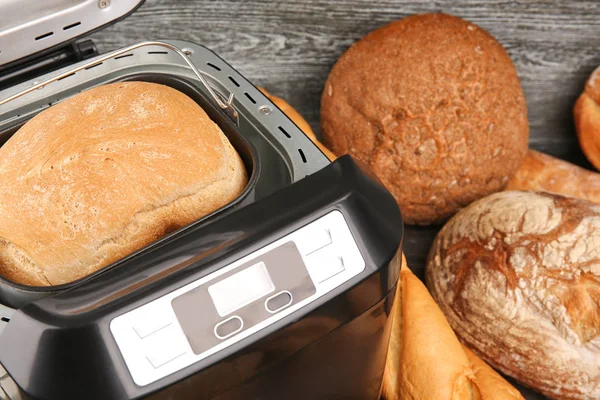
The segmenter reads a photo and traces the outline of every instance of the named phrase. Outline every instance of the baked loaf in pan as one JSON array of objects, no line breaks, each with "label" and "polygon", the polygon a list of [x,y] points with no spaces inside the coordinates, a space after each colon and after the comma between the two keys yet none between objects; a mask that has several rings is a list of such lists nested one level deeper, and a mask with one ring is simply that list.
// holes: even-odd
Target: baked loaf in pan
[{"label": "baked loaf in pan", "polygon": [[491,195],[468,206],[447,223],[436,238],[429,257],[426,276],[428,288],[460,339],[477,354],[501,371],[555,399],[600,399],[600,206],[581,200],[545,193],[509,191]]},{"label": "baked loaf in pan", "polygon": [[221,130],[195,101],[177,90],[158,84],[142,82],[120,82],[90,89],[45,110],[25,124],[0,150],[0,275],[20,284],[43,286],[63,284],[83,277],[214,211],[236,198],[247,185],[247,173],[240,157]]}]

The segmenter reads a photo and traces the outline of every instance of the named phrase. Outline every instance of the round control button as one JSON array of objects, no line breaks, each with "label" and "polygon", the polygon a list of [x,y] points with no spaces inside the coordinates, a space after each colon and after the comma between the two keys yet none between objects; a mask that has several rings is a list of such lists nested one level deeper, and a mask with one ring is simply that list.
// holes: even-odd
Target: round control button
[{"label": "round control button", "polygon": [[238,316],[232,316],[217,324],[214,329],[214,333],[216,337],[222,340],[227,338],[237,333],[242,330],[243,326],[243,320]]},{"label": "round control button", "polygon": [[282,291],[268,298],[265,303],[265,307],[269,313],[275,313],[283,309],[288,306],[292,303],[292,296],[290,292],[286,291]]}]

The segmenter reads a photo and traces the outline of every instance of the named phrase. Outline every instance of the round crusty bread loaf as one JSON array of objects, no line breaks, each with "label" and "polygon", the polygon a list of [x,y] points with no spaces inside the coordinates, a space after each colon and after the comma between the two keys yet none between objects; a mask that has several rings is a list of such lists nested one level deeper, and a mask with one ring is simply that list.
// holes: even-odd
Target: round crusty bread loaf
[{"label": "round crusty bread loaf", "polygon": [[459,18],[443,14],[426,14],[407,17],[372,32],[349,48],[334,66],[325,85],[321,106],[321,123],[324,142],[336,155],[349,154],[369,164],[398,201],[405,221],[410,224],[427,224],[441,222],[472,201],[501,189],[517,170],[526,153],[529,133],[526,105],[515,68],[503,47],[489,34],[477,26]]},{"label": "round crusty bread loaf", "polygon": [[90,89],[45,110],[25,124],[0,150],[0,177],[3,183],[0,193],[0,273],[12,281],[28,285],[58,285],[83,277],[143,247],[169,232],[184,226],[230,202],[242,192],[247,182],[247,173],[240,157],[217,125],[211,121],[202,108],[185,94],[166,86],[142,82],[110,84]]},{"label": "round crusty bread loaf", "polygon": [[444,226],[436,238],[429,256],[426,276],[429,289],[460,339],[494,367],[555,399],[600,399],[600,206],[581,200],[545,193],[508,191],[491,195],[474,203],[460,212]]}]

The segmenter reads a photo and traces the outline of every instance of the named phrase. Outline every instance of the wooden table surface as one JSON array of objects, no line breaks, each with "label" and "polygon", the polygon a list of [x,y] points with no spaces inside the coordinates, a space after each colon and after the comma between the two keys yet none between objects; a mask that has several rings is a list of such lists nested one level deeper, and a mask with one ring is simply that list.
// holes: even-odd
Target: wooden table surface
[{"label": "wooden table surface", "polygon": [[[203,44],[216,52],[251,81],[288,100],[308,121],[319,135],[319,108],[322,89],[331,67],[348,46],[373,29],[410,14],[428,12],[446,12],[470,20],[487,30],[504,45],[516,65],[527,100],[531,130],[530,143],[532,147],[589,167],[583,158],[575,136],[572,108],[588,76],[600,63],[600,1],[528,0],[513,1],[503,0],[470,1],[346,0],[320,0],[272,1],[148,0],[132,16],[92,36],[102,52],[147,39],[183,39]],[[438,229],[407,227],[404,249],[412,269],[422,278],[426,254]],[[523,388],[528,399],[544,398]]]}]

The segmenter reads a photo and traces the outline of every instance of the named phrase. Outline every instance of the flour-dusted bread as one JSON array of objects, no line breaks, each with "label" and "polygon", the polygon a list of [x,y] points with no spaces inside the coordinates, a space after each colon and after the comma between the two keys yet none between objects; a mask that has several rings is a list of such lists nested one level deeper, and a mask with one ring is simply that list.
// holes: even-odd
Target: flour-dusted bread
[{"label": "flour-dusted bread", "polygon": [[63,284],[85,276],[145,246],[169,232],[184,226],[230,202],[242,192],[247,182],[247,174],[241,159],[219,127],[211,121],[202,108],[186,95],[167,86],[141,82],[109,84],[88,90],[47,109],[26,123],[0,150],[0,274],[14,282],[39,286]]},{"label": "flour-dusted bread", "polygon": [[324,87],[321,103],[321,122],[324,144],[337,155],[350,154],[369,165],[395,197],[402,210],[404,221],[410,224],[427,224],[443,222],[462,207],[479,198],[502,189],[519,167],[527,151],[529,130],[525,100],[514,65],[502,45],[483,29],[472,23],[447,14],[421,14],[395,21],[372,32],[350,47],[335,64]]},{"label": "flour-dusted bread", "polygon": [[445,225],[436,238],[427,265],[427,286],[460,339],[478,355],[503,372],[555,399],[600,399],[600,206],[581,200],[543,193],[508,191],[491,195],[475,202],[460,212]]}]

